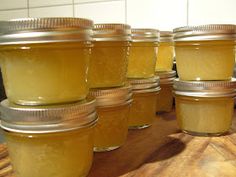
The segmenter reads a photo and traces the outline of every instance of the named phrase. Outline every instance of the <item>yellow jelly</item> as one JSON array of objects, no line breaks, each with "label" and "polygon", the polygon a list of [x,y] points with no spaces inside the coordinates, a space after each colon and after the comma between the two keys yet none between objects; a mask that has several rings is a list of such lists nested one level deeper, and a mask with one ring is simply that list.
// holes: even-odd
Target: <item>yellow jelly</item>
[{"label": "yellow jelly", "polygon": [[172,111],[173,103],[173,98],[174,100],[173,96],[172,91],[173,84],[160,84],[161,89],[158,95],[157,96],[156,112],[170,112]]}]

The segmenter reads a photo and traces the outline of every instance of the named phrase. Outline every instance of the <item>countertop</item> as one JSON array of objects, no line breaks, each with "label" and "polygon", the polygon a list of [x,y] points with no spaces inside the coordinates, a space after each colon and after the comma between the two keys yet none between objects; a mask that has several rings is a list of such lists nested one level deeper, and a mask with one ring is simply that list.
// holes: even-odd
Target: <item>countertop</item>
[{"label": "countertop", "polygon": [[232,128],[227,135],[219,137],[196,137],[181,133],[177,126],[174,111],[172,112],[158,115],[154,123],[151,127],[141,130],[133,130],[129,131],[128,139],[122,147],[114,151],[102,153],[95,153],[93,165],[88,177],[236,177],[236,115],[234,118]]}]

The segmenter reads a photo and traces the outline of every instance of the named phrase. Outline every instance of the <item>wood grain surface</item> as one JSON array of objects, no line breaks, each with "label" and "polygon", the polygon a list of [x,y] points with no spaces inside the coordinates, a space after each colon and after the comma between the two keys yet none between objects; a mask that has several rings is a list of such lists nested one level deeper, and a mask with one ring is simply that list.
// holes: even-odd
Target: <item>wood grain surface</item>
[{"label": "wood grain surface", "polygon": [[142,130],[133,130],[129,132],[127,141],[124,146],[112,152],[100,153],[95,153],[94,162],[88,177],[236,177],[236,118],[234,118],[233,126],[228,135],[217,137],[194,137],[180,132],[176,123],[174,112],[158,115],[153,125],[149,128]]}]

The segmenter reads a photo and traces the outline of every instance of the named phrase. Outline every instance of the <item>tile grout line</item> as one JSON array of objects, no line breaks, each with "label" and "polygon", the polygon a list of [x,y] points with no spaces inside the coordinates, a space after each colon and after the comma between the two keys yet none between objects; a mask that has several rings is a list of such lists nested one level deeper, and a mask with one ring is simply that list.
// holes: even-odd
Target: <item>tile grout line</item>
[{"label": "tile grout line", "polygon": [[27,0],[27,17],[29,18],[30,17],[29,10],[29,0]]},{"label": "tile grout line", "polygon": [[126,25],[128,20],[127,19],[127,0],[125,0],[125,21]]},{"label": "tile grout line", "polygon": [[72,0],[72,6],[73,10],[72,8],[73,13],[73,17],[75,17],[75,4],[74,0]]},{"label": "tile grout line", "polygon": [[187,0],[187,20],[186,18],[187,22],[187,27],[189,24],[189,0]]}]

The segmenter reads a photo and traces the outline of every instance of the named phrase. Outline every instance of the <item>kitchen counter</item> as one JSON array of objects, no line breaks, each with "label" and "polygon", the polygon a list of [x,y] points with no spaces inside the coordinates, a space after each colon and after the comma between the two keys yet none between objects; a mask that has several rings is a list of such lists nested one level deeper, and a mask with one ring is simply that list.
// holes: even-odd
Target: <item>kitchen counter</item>
[{"label": "kitchen counter", "polygon": [[227,135],[219,137],[194,137],[180,132],[177,125],[174,112],[162,114],[157,116],[153,125],[149,128],[141,130],[132,130],[129,132],[128,139],[124,146],[114,151],[103,153],[95,153],[94,162],[92,168],[88,177],[236,177],[236,132],[236,116],[235,116],[232,128]]}]

